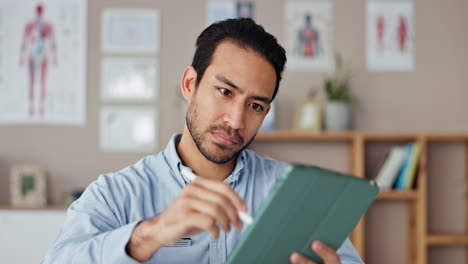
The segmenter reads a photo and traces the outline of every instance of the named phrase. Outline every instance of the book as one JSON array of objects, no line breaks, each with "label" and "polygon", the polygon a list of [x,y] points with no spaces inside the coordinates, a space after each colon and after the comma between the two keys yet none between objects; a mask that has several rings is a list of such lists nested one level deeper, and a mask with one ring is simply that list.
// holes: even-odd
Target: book
[{"label": "book", "polygon": [[405,147],[401,146],[396,146],[391,149],[386,156],[375,179],[376,182],[380,189],[385,190],[391,189],[396,179],[404,161],[405,161],[405,156],[406,154]]},{"label": "book", "polygon": [[413,147],[413,143],[407,143],[405,146],[405,159],[399,172],[394,188],[398,190],[405,190],[405,185],[407,172],[409,164],[411,157]]},{"label": "book", "polygon": [[405,190],[411,190],[413,186],[415,181],[417,168],[418,166],[419,161],[422,147],[420,143],[414,143],[411,157],[408,165],[407,174],[405,177],[405,185],[404,183]]},{"label": "book", "polygon": [[298,252],[318,263],[322,263],[320,257],[311,250],[311,243],[315,240],[319,240],[335,249],[339,248],[377,196],[379,190],[376,184],[372,181],[316,167],[296,164],[290,164],[263,204],[254,218],[254,222],[249,226],[228,258],[227,264],[242,263],[289,263],[289,257],[294,252]]},{"label": "book", "polygon": [[409,143],[407,146],[407,153],[404,164],[401,170],[396,183],[395,188],[399,190],[409,190],[413,187],[416,177],[416,173],[418,166],[419,161],[422,147],[420,143]]}]

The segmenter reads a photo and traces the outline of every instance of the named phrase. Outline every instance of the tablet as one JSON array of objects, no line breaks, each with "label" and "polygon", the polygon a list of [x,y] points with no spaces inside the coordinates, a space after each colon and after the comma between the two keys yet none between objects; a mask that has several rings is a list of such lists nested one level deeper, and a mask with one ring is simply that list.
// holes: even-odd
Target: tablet
[{"label": "tablet", "polygon": [[259,210],[252,224],[248,227],[238,243],[228,258],[227,264],[250,263],[289,263],[290,255],[294,252],[298,252],[319,263],[323,262],[311,249],[312,241],[319,240],[337,250],[347,237],[375,199],[379,190],[374,182],[364,179],[316,167],[297,164],[291,164],[286,168],[278,182]]}]

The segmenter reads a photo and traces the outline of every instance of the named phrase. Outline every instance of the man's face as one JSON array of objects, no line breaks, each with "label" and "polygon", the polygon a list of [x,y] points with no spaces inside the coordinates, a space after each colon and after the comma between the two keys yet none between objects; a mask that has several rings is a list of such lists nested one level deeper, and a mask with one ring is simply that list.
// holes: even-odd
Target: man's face
[{"label": "man's face", "polygon": [[187,126],[200,152],[209,160],[218,164],[223,164],[235,158],[239,152],[248,146],[255,136],[263,120],[270,108],[269,103],[272,97],[276,83],[276,74],[272,65],[265,59],[251,50],[242,48],[230,41],[224,41],[219,44],[213,55],[211,64],[207,68],[204,75],[189,102],[186,120]]}]

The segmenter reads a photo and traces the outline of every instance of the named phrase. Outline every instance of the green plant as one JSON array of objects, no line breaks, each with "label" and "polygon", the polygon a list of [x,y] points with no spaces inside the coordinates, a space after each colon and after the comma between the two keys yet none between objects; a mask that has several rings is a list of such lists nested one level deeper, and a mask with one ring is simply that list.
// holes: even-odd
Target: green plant
[{"label": "green plant", "polygon": [[336,68],[334,73],[329,77],[325,78],[324,82],[324,86],[327,97],[331,101],[338,101],[347,103],[351,103],[350,86],[350,82],[352,75],[348,65],[344,65],[343,59],[340,54],[336,54],[335,57]]}]

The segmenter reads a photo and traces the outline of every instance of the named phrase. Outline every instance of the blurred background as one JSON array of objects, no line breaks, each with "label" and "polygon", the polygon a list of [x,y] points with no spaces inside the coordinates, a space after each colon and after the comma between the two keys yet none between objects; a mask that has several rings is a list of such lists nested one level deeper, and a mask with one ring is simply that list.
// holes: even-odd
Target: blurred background
[{"label": "blurred background", "polygon": [[394,170],[391,187],[371,208],[353,240],[367,263],[468,263],[467,206],[467,190],[468,92],[466,88],[468,63],[467,0],[409,0],[393,1],[337,0],[285,1],[275,0],[233,1],[85,0],[37,2],[5,0],[0,3],[1,16],[0,33],[0,243],[1,263],[38,263],[54,239],[65,218],[66,208],[93,181],[101,174],[118,171],[144,157],[163,150],[171,136],[182,130],[186,108],[180,93],[180,79],[185,68],[191,64],[196,38],[210,22],[232,17],[251,17],[277,38],[287,51],[288,60],[274,108],[251,147],[263,155],[287,161],[313,164],[367,178],[376,178],[394,148],[417,142],[422,149],[414,155],[413,184],[402,190],[394,185],[401,173],[404,157]]}]

